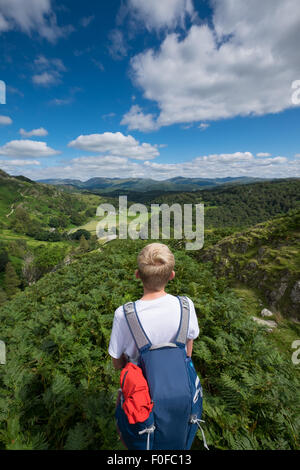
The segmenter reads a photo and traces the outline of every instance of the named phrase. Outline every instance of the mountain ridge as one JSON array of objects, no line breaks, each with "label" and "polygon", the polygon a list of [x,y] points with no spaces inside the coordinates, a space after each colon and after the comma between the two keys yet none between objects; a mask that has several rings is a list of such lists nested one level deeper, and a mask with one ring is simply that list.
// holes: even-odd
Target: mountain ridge
[{"label": "mountain ridge", "polygon": [[180,190],[193,191],[203,187],[215,187],[224,184],[245,184],[260,181],[264,181],[267,179],[252,177],[235,177],[213,178],[188,178],[179,176],[163,180],[157,180],[149,178],[118,178],[94,177],[85,181],[81,181],[77,179],[70,179],[58,178],[37,180],[39,183],[55,185],[71,185],[79,189],[102,190],[108,192],[125,189],[130,190],[134,190],[143,192],[158,189],[164,191],[168,191],[172,190],[176,191]]}]

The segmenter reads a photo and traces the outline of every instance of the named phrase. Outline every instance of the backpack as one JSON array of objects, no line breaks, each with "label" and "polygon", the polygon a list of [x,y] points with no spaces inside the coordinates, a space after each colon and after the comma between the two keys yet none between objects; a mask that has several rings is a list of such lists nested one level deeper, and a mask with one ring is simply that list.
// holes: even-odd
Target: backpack
[{"label": "backpack", "polygon": [[189,450],[192,445],[198,426],[202,433],[204,446],[208,449],[201,423],[203,396],[201,384],[191,358],[187,356],[185,349],[189,323],[189,303],[187,297],[177,296],[180,304],[181,315],[180,324],[174,342],[152,345],[141,324],[136,309],[135,302],[129,302],[122,307],[130,330],[140,354],[139,365],[148,384],[150,394],[153,404],[153,408],[146,420],[130,424],[122,407],[124,400],[122,396],[119,404],[116,409],[115,417],[124,442],[129,450]]}]

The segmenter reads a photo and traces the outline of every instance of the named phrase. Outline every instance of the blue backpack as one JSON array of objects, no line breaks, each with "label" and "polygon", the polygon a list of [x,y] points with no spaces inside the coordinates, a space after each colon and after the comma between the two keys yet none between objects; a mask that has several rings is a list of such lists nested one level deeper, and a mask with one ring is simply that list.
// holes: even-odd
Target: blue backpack
[{"label": "blue backpack", "polygon": [[189,323],[189,303],[186,297],[177,296],[181,307],[181,320],[174,343],[167,343],[152,345],[141,324],[137,313],[135,303],[129,302],[122,307],[130,330],[140,354],[139,364],[148,383],[151,398],[154,404],[153,409],[147,420],[141,423],[129,424],[127,417],[122,408],[122,398],[116,409],[116,420],[124,442],[129,450],[190,450],[198,427],[201,431],[204,445],[208,449],[203,431],[201,426],[202,406],[203,397],[202,388],[191,358],[187,356],[185,349]]}]

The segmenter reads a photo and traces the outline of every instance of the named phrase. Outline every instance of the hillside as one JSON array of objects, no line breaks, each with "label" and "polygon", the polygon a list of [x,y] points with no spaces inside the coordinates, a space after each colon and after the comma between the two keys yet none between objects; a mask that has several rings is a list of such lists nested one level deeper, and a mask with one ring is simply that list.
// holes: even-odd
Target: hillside
[{"label": "hillside", "polygon": [[83,195],[76,193],[70,194],[53,186],[33,182],[27,178],[21,176],[13,177],[2,171],[0,173],[0,229],[11,228],[18,232],[22,232],[22,224],[26,234],[26,218],[30,218],[33,226],[35,226],[37,231],[40,229],[60,226],[60,221],[63,228],[73,224],[78,225],[86,220],[89,216],[94,215],[101,200],[99,196],[87,195]]},{"label": "hillside", "polygon": [[102,200],[99,196],[89,194],[67,193],[53,186],[36,183],[22,176],[13,177],[0,170],[0,305],[12,297],[17,291],[34,282],[45,274],[64,262],[70,262],[70,257],[74,257],[78,251],[88,251],[95,248],[98,243],[96,237],[91,237],[89,233],[81,232],[89,239],[80,241],[80,237],[76,234],[69,236],[68,231],[72,228],[89,221],[96,213],[96,209]]},{"label": "hillside", "polygon": [[[9,302],[0,311],[1,337],[7,344],[7,365],[0,367],[0,449],[123,449],[116,433],[113,415],[117,390],[119,386],[119,373],[113,370],[107,351],[114,311],[122,303],[141,297],[141,286],[134,276],[137,254],[145,242],[115,240],[103,248],[101,252],[87,254],[72,264],[49,274]],[[299,449],[299,370],[291,363],[289,351],[281,351],[264,328],[253,322],[241,301],[222,279],[217,280],[209,264],[199,263],[184,251],[175,250],[176,276],[167,289],[169,293],[187,295],[194,301],[201,333],[194,343],[194,362],[204,388],[204,409],[205,431],[209,447],[213,449]],[[192,448],[203,449],[202,438],[199,431]],[[300,334],[298,330],[292,333],[294,340]]]},{"label": "hillside", "polygon": [[233,234],[222,239],[214,245],[195,254],[199,260],[213,262],[216,274],[230,280],[233,285],[237,280],[247,287],[257,288],[270,309],[284,316],[300,320],[300,211],[295,210],[282,217],[275,218],[265,223],[259,224],[245,231]]},{"label": "hillside", "polygon": [[[144,193],[132,192],[128,193],[128,199],[137,202],[143,203],[149,206],[154,203],[159,204],[193,204],[203,203],[205,207],[205,229],[218,228],[229,228],[234,227],[238,228],[247,227],[279,215],[283,215],[291,209],[296,209],[300,207],[300,179],[295,178],[244,184],[240,185],[221,186],[213,189],[190,192],[181,192],[163,193],[158,191]],[[118,197],[120,193],[111,193],[110,196]]]}]

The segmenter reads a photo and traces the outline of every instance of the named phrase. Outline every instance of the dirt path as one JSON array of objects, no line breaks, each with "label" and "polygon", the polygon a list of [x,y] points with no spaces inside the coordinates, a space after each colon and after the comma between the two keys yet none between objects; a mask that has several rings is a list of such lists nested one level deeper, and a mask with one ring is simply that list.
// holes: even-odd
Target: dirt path
[{"label": "dirt path", "polygon": [[11,210],[7,215],[6,213],[6,217],[10,217],[10,215],[12,215],[15,209],[13,207],[14,204],[12,204],[11,206]]}]

